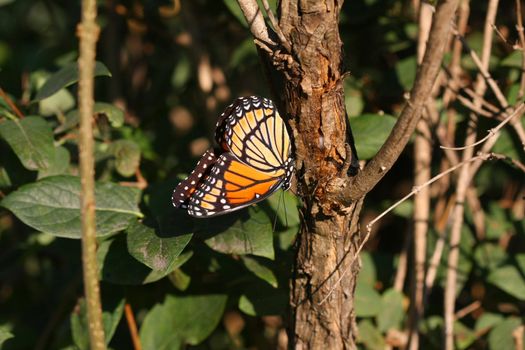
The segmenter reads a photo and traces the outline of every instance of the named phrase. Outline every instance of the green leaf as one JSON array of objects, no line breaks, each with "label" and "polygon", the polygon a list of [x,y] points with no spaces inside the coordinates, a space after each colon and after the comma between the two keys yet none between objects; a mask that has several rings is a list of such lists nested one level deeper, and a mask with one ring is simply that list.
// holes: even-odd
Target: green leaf
[{"label": "green leaf", "polygon": [[66,112],[75,106],[75,100],[73,96],[69,91],[65,89],[61,89],[51,96],[40,101],[39,104],[39,115],[46,116],[52,116],[57,114]]},{"label": "green leaf", "polygon": [[226,6],[230,11],[244,27],[248,27],[248,25],[240,8],[236,0],[223,0],[223,1]]},{"label": "green leaf", "polygon": [[15,337],[14,336],[11,332],[10,332],[4,329],[1,329],[0,327],[0,349],[2,349],[4,343],[8,340]]},{"label": "green leaf", "polygon": [[[39,90],[32,102],[40,101],[53,95],[60,90],[73,84],[78,82],[78,65],[76,61],[68,64],[52,75],[49,78]],[[94,77],[103,76],[111,77],[111,74],[107,68],[103,63],[97,61],[95,64]]]},{"label": "green leaf", "polygon": [[[93,109],[94,114],[103,115],[107,117],[112,127],[116,128],[120,128],[124,123],[124,111],[117,107],[112,104],[99,102],[95,102]],[[79,123],[79,110],[75,109],[67,113],[64,123],[58,127],[55,131],[55,133],[59,133],[70,129],[77,126]]]},{"label": "green leaf", "polygon": [[238,306],[241,311],[248,315],[253,316],[284,315],[286,311],[288,303],[288,294],[285,290],[271,287],[268,284],[260,282],[262,283],[257,283],[247,286],[244,294],[240,296]]},{"label": "green leaf", "polygon": [[53,134],[51,129],[47,122],[42,117],[25,117],[27,118],[16,120],[7,120],[0,124],[0,136],[8,143],[22,163],[24,167],[30,170],[36,170],[47,169],[55,157],[55,149],[53,143]]},{"label": "green leaf", "polygon": [[253,40],[251,37],[249,37],[236,47],[230,59],[229,66],[233,68],[238,68],[249,64],[255,62],[257,62],[258,58],[257,50]]},{"label": "green leaf", "polygon": [[514,257],[516,261],[518,266],[520,269],[521,273],[525,276],[525,254],[521,253],[523,254],[518,254]]},{"label": "green leaf", "polygon": [[257,208],[249,207],[249,208],[232,214],[209,219],[199,219],[196,223],[196,229],[195,233],[207,238],[205,242],[208,246],[217,251],[228,254],[250,254],[274,259],[272,225],[270,220],[265,212]]},{"label": "green leaf", "polygon": [[365,343],[366,349],[373,350],[381,350],[385,349],[385,341],[380,332],[373,324],[370,320],[362,320],[358,325],[359,332],[357,342],[360,343]]},{"label": "green leaf", "polygon": [[454,333],[455,349],[466,349],[476,340],[477,336],[475,332],[457,320],[454,324]]},{"label": "green leaf", "polygon": [[[399,82],[405,91],[409,91],[412,87],[415,80],[417,65],[416,61],[416,57],[413,55],[408,57],[397,62],[395,68]],[[368,134],[369,136],[374,134]]]},{"label": "green leaf", "polygon": [[[106,344],[109,344],[123,315],[125,301],[120,293],[115,293],[111,291],[107,291],[103,287],[101,296],[102,304],[102,318]],[[75,344],[79,349],[84,350],[90,349],[89,344],[89,325],[88,321],[86,303],[84,298],[81,298],[78,303],[70,318],[72,337]]]},{"label": "green leaf", "polygon": [[180,269],[175,269],[175,270],[171,272],[168,276],[168,277],[171,282],[177,289],[181,291],[185,291],[188,287],[191,282],[191,276],[190,276],[185,273]]},{"label": "green leaf", "polygon": [[442,316],[430,316],[422,320],[420,328],[421,333],[425,335],[425,337],[430,344],[432,344],[432,349],[437,348],[441,348],[443,337],[443,324],[444,324]]},{"label": "green leaf", "polygon": [[357,89],[351,89],[345,88],[345,105],[348,116],[352,117],[357,116],[361,114],[364,108],[364,100],[361,91]]},{"label": "green leaf", "polygon": [[[165,227],[162,225],[154,225],[157,227],[151,227],[139,222],[132,223],[127,230],[127,243],[130,254],[136,259],[152,269],[162,272],[168,273],[172,271],[177,258],[189,242],[192,236],[192,227],[191,222],[181,220],[177,220],[179,226]],[[178,218],[183,217],[179,214]]]},{"label": "green leaf", "polygon": [[362,267],[357,278],[357,285],[364,284],[368,285],[369,287],[373,287],[376,282],[377,278],[377,271],[372,255],[368,252],[362,252],[360,256],[361,262]]},{"label": "green leaf", "polygon": [[364,284],[357,283],[355,294],[355,308],[356,316],[361,317],[370,317],[377,316],[381,310],[382,304],[381,297],[377,291],[368,285]]},{"label": "green leaf", "polygon": [[396,122],[396,120],[393,116],[376,114],[365,114],[357,117],[350,118],[350,122],[353,133],[355,136],[355,144],[359,158],[362,159],[371,159],[379,150],[387,138]]},{"label": "green leaf", "polygon": [[193,345],[197,345],[209,336],[217,326],[220,321],[226,305],[227,295],[213,295],[180,296],[167,295],[163,303],[155,305],[148,313],[144,319],[140,332],[141,343],[144,349],[172,350],[185,348],[186,344]]},{"label": "green leaf", "polygon": [[[4,198],[0,204],[11,211],[22,221],[36,230],[49,233],[57,236],[77,239],[81,237],[80,188],[80,181],[79,177],[62,175],[47,177],[37,182],[24,185]],[[126,229],[129,225],[131,219],[142,216],[137,205],[139,192],[135,189],[124,187],[111,183],[96,183],[95,187],[96,207],[96,226],[97,236],[105,236]]]},{"label": "green leaf", "polygon": [[38,179],[40,179],[51,176],[67,174],[70,164],[70,153],[66,148],[62,146],[55,147],[55,156],[51,161],[48,168],[38,172]]},{"label": "green leaf", "polygon": [[488,338],[489,348],[490,350],[511,349],[515,349],[515,341],[513,335],[514,330],[521,325],[521,320],[516,317],[509,317],[504,321],[500,323],[490,331]]},{"label": "green leaf", "polygon": [[282,226],[287,227],[297,226],[300,224],[299,211],[298,207],[299,203],[298,198],[289,191],[285,191],[279,190],[275,194],[268,198],[266,202],[272,210],[272,214],[269,216],[274,218],[276,214],[279,221]]},{"label": "green leaf", "polygon": [[111,144],[109,151],[114,156],[116,161],[115,163],[116,169],[121,176],[128,177],[134,175],[140,164],[141,154],[139,146],[133,141],[129,140],[117,140]]},{"label": "green leaf", "polygon": [[401,323],[403,319],[405,313],[403,307],[403,294],[395,289],[390,288],[384,292],[381,298],[381,307],[379,312],[377,316],[377,321],[378,329],[382,332],[386,332],[390,329],[401,329]]},{"label": "green leaf", "polygon": [[97,260],[101,279],[107,282],[120,285],[140,285],[154,282],[165,277],[168,272],[152,270],[138,261],[130,255],[127,248],[125,235],[118,235],[113,239],[109,239],[101,242],[97,251]]},{"label": "green leaf", "polygon": [[276,288],[278,287],[278,283],[277,279],[275,275],[271,269],[264,265],[256,259],[248,256],[242,256],[242,260],[246,268],[253,273],[258,277],[270,284],[272,287]]},{"label": "green leaf", "polygon": [[[509,157],[515,159],[521,159],[520,145],[519,141],[515,140],[514,135],[506,128],[504,128],[499,131],[499,136],[496,143],[493,147],[493,151],[499,153],[504,154]],[[504,210],[500,208],[502,211]]]},{"label": "green leaf", "polygon": [[525,300],[525,281],[523,276],[515,266],[511,265],[505,265],[491,272],[487,278],[487,282],[491,283],[507,293],[520,300]]},{"label": "green leaf", "polygon": [[182,55],[177,61],[171,77],[171,83],[174,88],[180,89],[184,87],[192,75],[192,67],[191,62],[186,55]]},{"label": "green leaf", "polygon": [[100,102],[96,102],[94,105],[94,114],[104,115],[107,117],[112,127],[116,128],[120,128],[124,123],[124,111],[112,104]]},{"label": "green leaf", "polygon": [[500,323],[504,320],[504,317],[500,314],[491,313],[487,312],[485,312],[476,320],[475,329],[476,333],[480,333],[492,328]]},{"label": "green leaf", "polygon": [[493,243],[485,242],[476,247],[474,254],[474,258],[478,266],[483,269],[492,270],[500,265],[507,259],[507,255],[505,251],[497,244]]},{"label": "green leaf", "polygon": [[520,50],[514,50],[505,58],[500,62],[500,65],[506,67],[510,67],[514,68],[521,69],[522,61],[522,56],[523,52]]}]

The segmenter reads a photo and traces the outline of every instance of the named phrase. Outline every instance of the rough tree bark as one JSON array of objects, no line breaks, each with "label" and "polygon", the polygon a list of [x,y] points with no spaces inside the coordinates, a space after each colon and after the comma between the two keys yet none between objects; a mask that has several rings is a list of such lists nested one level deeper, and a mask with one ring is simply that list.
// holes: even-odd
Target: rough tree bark
[{"label": "rough tree bark", "polygon": [[303,201],[301,230],[298,238],[296,260],[291,288],[291,310],[289,330],[289,348],[304,349],[354,349],[356,333],[354,309],[354,290],[359,267],[354,257],[362,238],[359,232],[358,221],[364,197],[391,167],[405,146],[414,130],[437,75],[458,0],[442,0],[438,4],[425,56],[419,69],[411,96],[390,136],[376,156],[355,176],[348,169],[355,164],[356,156],[351,147],[352,142],[345,109],[343,85],[344,76],[342,43],[339,35],[338,24],[342,1],[332,0],[281,0],[279,5],[280,13],[278,25],[269,15],[275,32],[267,27],[256,0],[237,0],[247,20],[269,74],[277,103],[293,131],[298,185],[297,190]]}]

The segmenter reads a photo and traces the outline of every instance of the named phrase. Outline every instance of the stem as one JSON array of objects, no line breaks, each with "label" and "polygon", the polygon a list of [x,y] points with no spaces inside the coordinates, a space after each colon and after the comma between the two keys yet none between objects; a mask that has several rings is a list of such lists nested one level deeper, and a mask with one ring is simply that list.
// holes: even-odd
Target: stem
[{"label": "stem", "polygon": [[[454,350],[454,318],[457,283],[457,267],[459,259],[459,245],[461,237],[461,229],[463,225],[464,211],[464,204],[471,177],[471,166],[468,164],[461,169],[456,188],[456,203],[453,214],[453,220],[449,243],[450,247],[448,258],[448,266],[446,280],[446,286],[444,299],[445,343],[445,350]],[[475,88],[476,94],[483,96],[485,92],[487,83],[491,86],[491,80],[488,69],[493,34],[492,25],[494,24],[499,0],[490,0],[485,23],[482,57],[478,64],[479,72]],[[475,143],[477,131],[477,116],[473,113],[471,113],[465,144],[468,145]],[[474,148],[466,148],[463,153],[463,161],[471,159],[474,151]],[[509,107],[505,99],[498,98],[501,104],[504,108]],[[471,49],[471,58],[477,57]],[[480,106],[480,102],[475,102],[475,105]],[[493,88],[494,92],[498,89]]]},{"label": "stem", "polygon": [[0,89],[0,95],[8,105],[15,113],[18,117],[18,118],[23,119],[24,117],[23,113],[20,111],[16,105],[11,99],[5,92],[1,87]]},{"label": "stem", "polygon": [[99,32],[99,28],[96,23],[97,9],[95,0],[82,0],[82,21],[78,27],[78,34],[80,42],[80,56],[78,61],[79,69],[79,90],[78,94],[80,117],[79,148],[79,155],[81,186],[82,242],[82,256],[84,285],[88,318],[90,342],[91,349],[101,350],[106,348],[104,332],[103,327],[97,264],[96,259],[96,237],[95,214],[93,141],[92,125],[93,121],[94,77],[94,65],[96,53],[96,44]]},{"label": "stem", "polygon": [[[423,316],[424,310],[423,298],[424,294],[424,282],[425,264],[428,226],[430,211],[430,192],[428,187],[424,187],[414,195],[414,205],[413,222],[414,228],[413,241],[414,267],[412,271],[411,296],[409,327],[409,345],[408,349],[415,350],[419,349],[419,320]],[[414,185],[418,186],[430,180],[431,176],[432,146],[431,119],[426,110],[423,110],[423,115],[417,126],[417,131],[414,146]],[[420,6],[419,22],[418,55],[418,64],[422,62],[431,25],[433,8],[429,3],[422,2]]]},{"label": "stem", "polygon": [[126,302],[125,307],[125,314],[129,329],[132,340],[134,350],[142,350],[142,348],[140,340],[134,315],[130,304]]}]

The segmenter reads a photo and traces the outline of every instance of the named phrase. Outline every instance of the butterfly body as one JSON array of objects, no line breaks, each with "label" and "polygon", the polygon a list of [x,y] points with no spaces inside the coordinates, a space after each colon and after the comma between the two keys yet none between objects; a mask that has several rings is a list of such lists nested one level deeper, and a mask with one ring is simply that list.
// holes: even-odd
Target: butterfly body
[{"label": "butterfly body", "polygon": [[192,173],[176,187],[172,197],[174,206],[188,210],[189,214],[196,217],[208,217],[227,213],[240,209],[267,198],[279,188],[289,189],[293,170],[293,159],[291,155],[291,142],[283,120],[270,99],[253,96],[239,98],[226,109],[217,122],[215,137],[221,149],[211,149],[205,152]]}]

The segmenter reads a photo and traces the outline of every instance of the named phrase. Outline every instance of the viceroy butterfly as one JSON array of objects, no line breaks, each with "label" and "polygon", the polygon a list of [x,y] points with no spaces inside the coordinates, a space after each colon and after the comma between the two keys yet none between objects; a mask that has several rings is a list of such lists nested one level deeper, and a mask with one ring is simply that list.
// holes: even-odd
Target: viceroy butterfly
[{"label": "viceroy butterfly", "polygon": [[225,109],[217,122],[215,138],[220,148],[207,150],[201,158],[192,173],[175,188],[172,197],[174,207],[186,209],[192,217],[209,217],[226,213],[243,208],[266,198],[280,188],[286,190],[290,187],[290,183],[293,172],[293,162],[290,138],[284,122],[271,100],[255,96],[239,98]]}]

